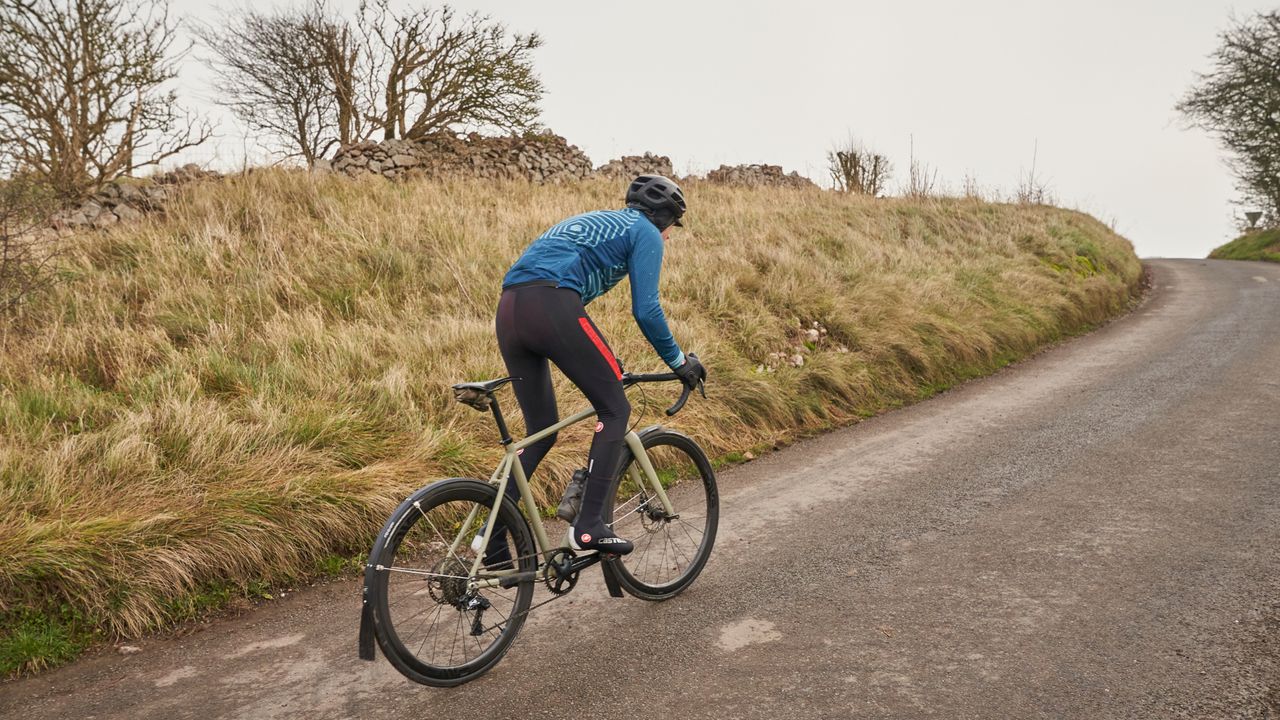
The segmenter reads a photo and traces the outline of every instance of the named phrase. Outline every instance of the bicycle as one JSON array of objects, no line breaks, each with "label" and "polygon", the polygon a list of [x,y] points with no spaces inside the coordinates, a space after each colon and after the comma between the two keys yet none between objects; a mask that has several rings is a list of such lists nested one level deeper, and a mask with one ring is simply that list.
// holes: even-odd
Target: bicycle
[{"label": "bicycle", "polygon": [[[690,437],[657,424],[626,435],[619,470],[611,482],[605,520],[619,535],[632,539],[636,548],[627,556],[573,551],[567,542],[552,544],[517,455],[526,446],[595,415],[590,407],[517,442],[510,435],[494,392],[516,377],[452,385],[457,401],[493,415],[506,453],[488,481],[454,478],[432,482],[403,501],[379,532],[365,567],[358,657],[372,662],[375,642],[389,662],[409,679],[429,686],[450,687],[475,679],[495,666],[513,642],[529,612],[573,591],[583,570],[599,563],[609,595],[657,601],[669,599],[689,587],[707,563],[717,532],[719,499],[714,472],[704,451]],[[494,517],[507,531],[503,537],[510,560],[485,563],[491,549],[500,549],[488,529]],[[623,386],[680,379],[674,373],[626,374]],[[505,495],[506,487],[514,478],[525,514]],[[678,401],[665,412],[673,417],[686,404],[692,389],[686,386]],[[536,583],[545,585],[552,597],[531,606]]]}]

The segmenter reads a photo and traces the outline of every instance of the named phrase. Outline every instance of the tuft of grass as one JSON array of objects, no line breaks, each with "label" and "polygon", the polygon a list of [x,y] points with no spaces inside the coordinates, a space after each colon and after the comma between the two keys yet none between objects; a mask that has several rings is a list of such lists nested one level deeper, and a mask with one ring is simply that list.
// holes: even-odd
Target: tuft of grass
[{"label": "tuft of grass", "polygon": [[[403,184],[265,169],[186,189],[154,221],[72,236],[58,271],[67,279],[0,333],[0,611],[6,620],[2,672],[37,670],[69,659],[91,638],[132,638],[281,586],[355,568],[387,514],[411,491],[444,476],[487,477],[502,452],[489,417],[453,402],[450,383],[500,376],[504,370],[492,330],[502,275],[533,237],[568,214],[619,205],[620,185],[603,180],[543,188],[523,182],[423,181]],[[723,464],[909,403],[996,368],[1120,313],[1137,291],[1140,267],[1130,244],[1087,215],[1048,207],[990,204],[971,199],[870,199],[816,190],[721,187],[694,181],[685,188],[692,206],[687,227],[670,240],[664,265],[662,298],[676,338],[710,368],[709,399],[693,401],[674,422]],[[590,312],[631,370],[656,370],[661,365],[630,316],[629,292],[623,287],[591,304]],[[535,478],[535,493],[552,503],[584,456],[591,428],[567,429]],[[660,421],[677,388],[632,390],[637,423]],[[586,401],[560,376],[555,387],[565,414]],[[500,397],[517,432],[520,416],[509,393]],[[778,354],[803,357],[803,365],[772,367]]]},{"label": "tuft of grass", "polygon": [[1253,231],[1215,249],[1209,254],[1209,258],[1219,259],[1248,260],[1280,262],[1280,228]]},{"label": "tuft of grass", "polygon": [[25,608],[0,614],[0,671],[0,675],[10,675],[20,671],[32,671],[56,666],[76,658],[93,640],[93,634],[73,611],[64,606],[56,613]]}]

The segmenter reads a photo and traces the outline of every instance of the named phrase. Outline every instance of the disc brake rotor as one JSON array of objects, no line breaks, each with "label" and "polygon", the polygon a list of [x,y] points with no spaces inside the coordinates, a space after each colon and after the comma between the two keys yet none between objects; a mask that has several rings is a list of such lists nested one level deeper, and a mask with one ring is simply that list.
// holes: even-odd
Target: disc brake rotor
[{"label": "disc brake rotor", "polygon": [[647,532],[651,533],[655,532],[665,526],[669,521],[669,517],[659,502],[657,497],[649,497],[645,501],[636,511],[639,512],[642,526]]}]

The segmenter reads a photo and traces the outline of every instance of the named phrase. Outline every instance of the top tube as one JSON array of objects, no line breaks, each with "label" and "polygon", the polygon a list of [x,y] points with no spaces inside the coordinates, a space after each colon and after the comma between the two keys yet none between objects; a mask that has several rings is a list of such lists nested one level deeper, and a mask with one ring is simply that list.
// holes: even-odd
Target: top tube
[{"label": "top tube", "polygon": [[[596,414],[595,408],[588,407],[540,431],[515,442],[508,446],[513,452],[517,452],[542,439],[567,427],[582,421]],[[681,379],[674,373],[637,374],[625,373],[621,382],[626,386],[642,383],[675,381]],[[668,415],[674,415],[683,405],[690,393],[687,387],[677,404],[666,411]]]}]

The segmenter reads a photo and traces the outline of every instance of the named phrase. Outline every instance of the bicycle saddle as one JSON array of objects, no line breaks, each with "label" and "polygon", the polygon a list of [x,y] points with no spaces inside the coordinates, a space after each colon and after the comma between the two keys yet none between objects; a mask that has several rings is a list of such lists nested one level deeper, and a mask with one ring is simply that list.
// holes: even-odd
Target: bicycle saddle
[{"label": "bicycle saddle", "polygon": [[511,377],[506,377],[494,380],[463,383],[459,383],[452,386],[456,401],[470,406],[481,411],[489,409],[492,393],[499,388],[508,383],[519,378]]}]

